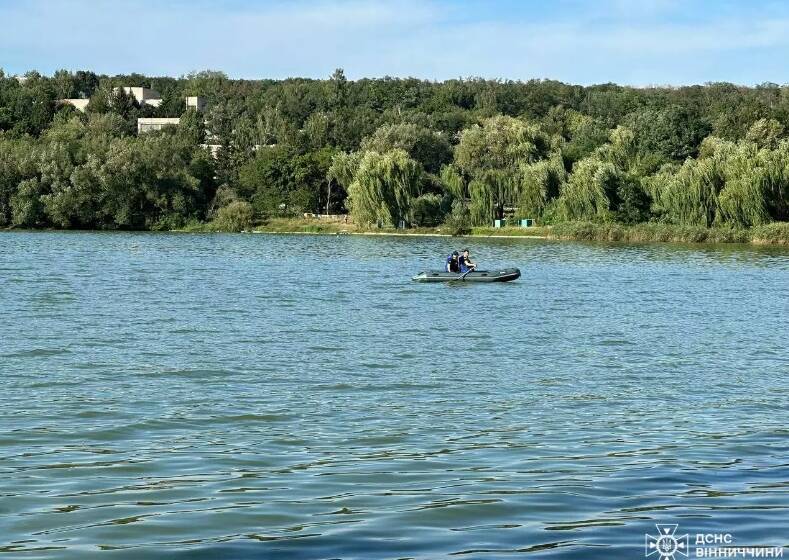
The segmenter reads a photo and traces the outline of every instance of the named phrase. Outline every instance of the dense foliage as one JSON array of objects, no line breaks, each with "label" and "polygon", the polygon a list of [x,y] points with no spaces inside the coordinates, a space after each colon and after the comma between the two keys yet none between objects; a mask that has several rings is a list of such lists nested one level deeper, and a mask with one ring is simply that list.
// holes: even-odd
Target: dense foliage
[{"label": "dense foliage", "polygon": [[[436,82],[389,78],[348,81],[339,69],[328,80],[235,81],[218,72],[202,72],[175,79],[59,71],[49,78],[32,72],[22,80],[0,73],[0,226],[85,228],[170,229],[210,220],[220,229],[243,229],[268,216],[349,211],[358,224],[430,226],[445,223],[456,232],[506,216],[529,217],[548,224],[575,221],[606,223],[656,222],[686,226],[755,226],[789,219],[789,88],[770,84],[749,88],[720,83],[678,88],[630,88],[609,84],[587,87],[540,80],[520,82],[473,79]],[[180,126],[136,136],[137,117],[181,116]],[[115,88],[122,86],[150,86],[163,94],[160,107],[144,105]],[[208,102],[203,115],[184,106],[185,95],[201,95]],[[85,114],[57,101],[76,97],[90,100]]]}]

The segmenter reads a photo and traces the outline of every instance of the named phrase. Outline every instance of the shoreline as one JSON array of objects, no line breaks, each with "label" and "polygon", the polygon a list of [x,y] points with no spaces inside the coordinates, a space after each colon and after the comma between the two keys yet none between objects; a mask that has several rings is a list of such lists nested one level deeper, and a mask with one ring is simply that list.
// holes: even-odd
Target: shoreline
[{"label": "shoreline", "polygon": [[561,240],[544,235],[491,235],[475,234],[455,235],[443,233],[426,233],[418,232],[412,233],[392,232],[356,231],[324,232],[302,231],[271,231],[263,229],[254,229],[256,230],[245,231],[241,233],[276,235],[313,235],[336,236],[348,235],[359,236],[377,236],[400,237],[438,237],[445,238],[452,237],[473,238],[522,239]]},{"label": "shoreline", "polygon": [[470,231],[455,235],[442,231],[442,227],[406,230],[361,228],[353,224],[329,222],[321,223],[306,219],[274,219],[249,231],[253,233],[286,234],[347,235],[415,237],[453,237],[507,239],[533,239],[563,241],[619,242],[628,243],[741,244],[776,246],[789,246],[789,222],[778,222],[746,229],[719,227],[680,226],[667,224],[649,223],[629,225],[617,224],[599,224],[584,222],[571,222],[548,226],[536,226],[529,228],[511,228],[473,227]]},{"label": "shoreline", "polygon": [[[745,229],[718,227],[681,226],[655,223],[648,223],[631,225],[572,222],[548,226],[536,226],[529,228],[513,228],[473,227],[470,231],[457,234],[448,233],[442,227],[399,230],[392,228],[373,229],[363,228],[351,223],[323,222],[307,219],[295,219],[275,218],[266,223],[251,228],[231,231],[217,227],[213,222],[193,223],[183,228],[161,231],[161,233],[229,233],[315,235],[337,235],[411,237],[506,239],[529,239],[555,241],[608,242],[641,244],[648,243],[671,244],[738,244],[781,247],[789,246],[789,222],[777,222]],[[156,230],[59,229],[53,228],[33,229],[2,228],[4,232],[22,231],[35,232],[71,231],[94,232],[133,231],[156,233]]]}]

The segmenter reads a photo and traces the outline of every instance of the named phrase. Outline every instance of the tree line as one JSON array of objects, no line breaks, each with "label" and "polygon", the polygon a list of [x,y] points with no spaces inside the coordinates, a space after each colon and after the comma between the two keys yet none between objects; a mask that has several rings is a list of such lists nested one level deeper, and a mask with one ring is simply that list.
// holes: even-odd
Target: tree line
[{"label": "tree line", "polygon": [[[428,226],[445,224],[459,231],[506,216],[535,219],[546,224],[574,221],[750,226],[789,220],[789,88],[770,83],[748,88],[720,82],[701,86],[636,88],[607,84],[585,87],[547,80],[521,82],[463,79],[442,82],[389,78],[349,81],[339,68],[329,79],[233,80],[219,72],[206,71],[175,78],[59,71],[50,77],[31,72],[22,80],[0,73],[0,226],[121,229],[173,229],[208,220],[234,230],[271,216],[350,212],[357,224]],[[182,117],[180,126],[136,136],[136,119],[145,116]],[[141,105],[117,86],[149,86],[163,94],[160,107]],[[184,107],[185,95],[199,95],[208,101],[203,114]],[[90,100],[84,114],[57,100],[76,97]]]}]

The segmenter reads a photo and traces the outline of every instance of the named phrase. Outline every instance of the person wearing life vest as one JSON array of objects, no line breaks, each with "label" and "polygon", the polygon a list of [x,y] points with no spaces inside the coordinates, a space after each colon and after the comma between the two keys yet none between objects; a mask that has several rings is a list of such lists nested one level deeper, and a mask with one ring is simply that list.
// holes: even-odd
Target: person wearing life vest
[{"label": "person wearing life vest", "polygon": [[446,272],[452,272],[456,273],[460,271],[459,259],[459,255],[458,251],[453,251],[453,253],[448,256],[446,260]]},{"label": "person wearing life vest", "polygon": [[471,260],[470,255],[468,249],[464,249],[458,260],[459,260],[460,270],[461,273],[466,273],[471,271],[475,269],[477,265]]}]

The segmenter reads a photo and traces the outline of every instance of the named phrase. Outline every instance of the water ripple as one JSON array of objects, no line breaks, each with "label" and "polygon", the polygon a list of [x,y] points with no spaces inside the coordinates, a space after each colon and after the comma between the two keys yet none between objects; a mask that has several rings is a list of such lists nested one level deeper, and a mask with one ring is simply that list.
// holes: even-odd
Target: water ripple
[{"label": "water ripple", "polygon": [[433,266],[456,244],[452,239],[320,236],[10,233],[0,235],[0,304],[12,320],[0,321],[0,419],[0,552],[23,558],[82,558],[111,551],[116,558],[502,558],[525,555],[535,558],[599,559],[640,557],[654,523],[678,523],[684,533],[731,532],[738,543],[778,546],[789,543],[789,401],[786,314],[789,298],[789,251],[774,248],[553,243],[530,240],[472,240],[479,262],[519,266],[524,277],[509,286],[412,285],[411,273]]}]

